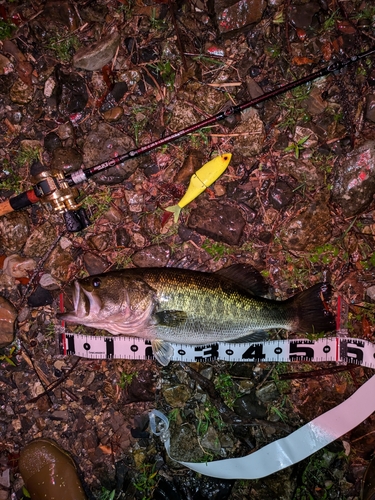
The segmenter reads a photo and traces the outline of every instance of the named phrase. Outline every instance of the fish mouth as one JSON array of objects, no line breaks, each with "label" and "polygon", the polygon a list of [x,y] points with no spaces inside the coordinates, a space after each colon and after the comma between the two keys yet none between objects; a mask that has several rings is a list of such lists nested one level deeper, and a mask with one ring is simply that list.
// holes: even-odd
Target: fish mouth
[{"label": "fish mouth", "polygon": [[87,290],[77,281],[75,281],[72,291],[72,297],[74,310],[57,314],[58,318],[66,321],[75,322],[85,319],[85,320],[96,319],[99,315],[102,305],[100,298],[95,294]]}]

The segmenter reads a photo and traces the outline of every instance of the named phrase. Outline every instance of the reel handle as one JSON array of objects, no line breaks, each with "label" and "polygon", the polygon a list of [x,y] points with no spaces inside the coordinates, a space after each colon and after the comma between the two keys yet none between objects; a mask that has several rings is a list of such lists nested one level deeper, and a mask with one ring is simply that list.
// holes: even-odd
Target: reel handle
[{"label": "reel handle", "polygon": [[63,214],[65,222],[66,227],[68,232],[78,232],[88,227],[91,223],[86,213],[85,209],[82,207],[77,210],[73,211],[74,210],[66,210]]}]

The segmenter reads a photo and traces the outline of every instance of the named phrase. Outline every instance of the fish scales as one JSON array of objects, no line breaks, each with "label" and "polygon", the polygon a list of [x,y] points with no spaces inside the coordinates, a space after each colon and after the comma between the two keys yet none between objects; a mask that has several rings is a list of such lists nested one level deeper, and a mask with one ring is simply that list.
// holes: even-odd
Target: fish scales
[{"label": "fish scales", "polygon": [[194,344],[204,344],[209,342],[244,341],[264,339],[269,329],[279,328],[304,333],[320,333],[334,330],[335,321],[326,304],[331,294],[331,286],[327,283],[319,283],[284,301],[271,300],[256,296],[248,289],[250,276],[243,265],[235,265],[223,270],[225,275],[173,268],[138,268],[115,271],[78,280],[74,283],[73,296],[74,311],[57,315],[65,321],[105,330],[113,334],[140,337],[151,340],[155,358],[164,365],[168,364],[173,354],[173,348],[169,343]]},{"label": "fish scales", "polygon": [[273,328],[288,328],[291,319],[281,301],[277,303],[256,298],[244,289],[240,289],[235,283],[215,275],[181,270],[166,269],[159,273],[144,273],[143,278],[150,286],[156,289],[157,304],[156,311],[168,310],[183,311],[187,312],[187,318],[177,326],[155,325],[156,335],[160,339],[185,343],[202,343],[214,341],[224,341],[236,339],[255,331]]}]

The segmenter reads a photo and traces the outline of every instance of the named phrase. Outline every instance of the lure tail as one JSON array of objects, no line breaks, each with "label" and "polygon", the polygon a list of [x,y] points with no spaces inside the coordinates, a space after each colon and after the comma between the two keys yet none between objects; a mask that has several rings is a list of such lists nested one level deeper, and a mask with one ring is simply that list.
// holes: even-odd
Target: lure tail
[{"label": "lure tail", "polygon": [[329,311],[326,302],[330,299],[332,288],[330,283],[323,283],[319,283],[307,289],[286,300],[285,304],[293,315],[295,320],[294,326],[293,330],[303,333],[317,333],[330,332],[335,330],[335,319],[333,314]]},{"label": "lure tail", "polygon": [[169,212],[173,213],[174,217],[174,222],[177,223],[181,211],[181,207],[177,204],[166,208],[165,210]]}]

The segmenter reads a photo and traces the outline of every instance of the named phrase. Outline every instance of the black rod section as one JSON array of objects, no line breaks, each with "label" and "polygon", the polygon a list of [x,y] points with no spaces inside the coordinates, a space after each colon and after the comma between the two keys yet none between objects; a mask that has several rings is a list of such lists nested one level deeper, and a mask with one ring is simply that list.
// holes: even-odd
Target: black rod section
[{"label": "black rod section", "polygon": [[70,186],[83,182],[97,173],[141,155],[193,132],[218,122],[234,114],[238,114],[248,108],[300,86],[321,77],[338,72],[346,66],[365,58],[375,53],[375,47],[364,52],[351,57],[343,61],[337,61],[320,70],[275,89],[245,103],[238,105],[232,106],[221,112],[195,124],[157,140],[118,156],[114,158],[94,166],[66,175],[66,180]]}]

